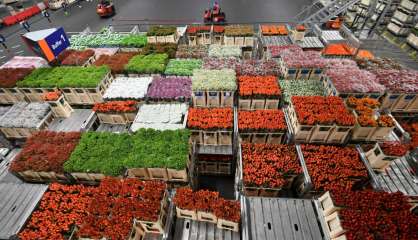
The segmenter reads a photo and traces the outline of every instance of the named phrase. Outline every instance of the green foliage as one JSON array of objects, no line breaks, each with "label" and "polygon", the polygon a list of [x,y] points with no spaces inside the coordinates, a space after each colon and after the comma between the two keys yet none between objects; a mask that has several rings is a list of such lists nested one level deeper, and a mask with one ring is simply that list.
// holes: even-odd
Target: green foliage
[{"label": "green foliage", "polygon": [[101,173],[108,175],[116,176],[121,174],[124,168],[168,168],[181,170],[186,168],[189,148],[188,142],[189,138],[189,130],[171,130],[161,131],[150,129],[141,129],[133,134],[117,134],[105,132],[88,132],[83,134],[79,144],[73,152],[70,158],[64,165],[64,170],[68,172],[84,172]]},{"label": "green foliage", "polygon": [[123,38],[121,41],[120,45],[126,47],[131,47],[140,48],[146,45],[147,41],[147,40],[146,36],[142,35],[130,35],[128,36]]},{"label": "green foliage", "polygon": [[193,75],[193,71],[194,69],[198,69],[202,67],[202,60],[198,59],[171,59],[168,64],[166,68],[165,73],[167,75],[188,76],[189,76]]},{"label": "green foliage", "polygon": [[177,29],[175,26],[152,26],[147,33],[147,36],[166,36],[171,35],[175,33]]},{"label": "green foliage", "polygon": [[156,73],[163,73],[168,60],[168,55],[166,54],[152,54],[148,55],[138,55],[132,58],[126,66],[125,68],[128,72],[137,73],[149,73],[147,74]]},{"label": "green foliage", "polygon": [[23,80],[17,83],[17,87],[30,87],[34,88],[38,87],[43,88],[50,88],[57,87],[61,88],[70,87],[91,88],[95,88],[101,81],[110,70],[107,66],[95,67],[67,67],[45,68],[40,68],[35,70]]},{"label": "green foliage", "polygon": [[169,57],[170,58],[174,58],[177,50],[177,44],[175,43],[148,43],[142,50],[142,54],[146,55],[160,53],[167,53]]}]

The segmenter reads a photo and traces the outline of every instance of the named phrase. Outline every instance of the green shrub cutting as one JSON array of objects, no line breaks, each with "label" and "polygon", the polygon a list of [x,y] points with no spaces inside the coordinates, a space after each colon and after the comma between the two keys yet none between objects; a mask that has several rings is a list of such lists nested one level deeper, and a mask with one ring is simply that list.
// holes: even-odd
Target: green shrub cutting
[{"label": "green shrub cutting", "polygon": [[102,66],[100,67],[67,67],[45,68],[40,68],[35,70],[23,80],[17,83],[17,87],[42,88],[52,88],[56,87],[63,88],[69,87],[88,88],[96,88],[105,76],[110,70],[107,66]]},{"label": "green shrub cutting", "polygon": [[119,134],[103,132],[88,132],[83,134],[78,145],[71,155],[70,159],[64,164],[64,170],[68,172],[82,172],[101,173],[107,175],[116,176],[120,175],[125,168],[156,168],[185,169],[187,163],[189,148],[188,142],[189,134],[189,130],[171,130],[161,131],[150,129],[141,129],[133,134],[126,134],[128,133]]},{"label": "green shrub cutting", "polygon": [[132,58],[126,66],[125,68],[128,72],[135,73],[145,73],[149,74],[154,73],[163,73],[165,69],[165,67],[168,61],[168,55],[166,54],[152,54],[148,55],[138,55]]}]

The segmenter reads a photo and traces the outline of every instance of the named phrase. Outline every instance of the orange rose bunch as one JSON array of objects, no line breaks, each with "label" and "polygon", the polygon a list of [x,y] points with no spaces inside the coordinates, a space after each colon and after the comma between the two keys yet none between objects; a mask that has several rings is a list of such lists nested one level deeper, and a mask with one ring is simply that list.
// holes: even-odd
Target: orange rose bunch
[{"label": "orange rose bunch", "polygon": [[241,76],[238,78],[239,90],[239,95],[243,97],[247,97],[254,96],[259,97],[276,98],[281,95],[281,90],[275,76]]},{"label": "orange rose bunch", "polygon": [[93,108],[93,111],[103,113],[107,113],[114,112],[118,113],[123,112],[135,112],[137,108],[136,107],[136,101],[108,101],[110,102],[96,103]]},{"label": "orange rose bunch", "polygon": [[354,125],[355,121],[354,115],[349,112],[345,106],[343,100],[339,97],[331,96],[327,97],[317,96],[292,96],[292,103],[296,112],[298,120],[301,124],[308,125],[317,125],[315,124],[328,125],[335,124],[343,126],[350,126]]},{"label": "orange rose bunch", "polygon": [[268,131],[266,132],[275,131],[285,131],[287,128],[283,112],[277,109],[265,109],[267,110],[243,111],[239,111],[238,116],[238,124],[239,130],[244,132],[259,131]]},{"label": "orange rose bunch", "polygon": [[190,108],[188,114],[187,127],[194,129],[201,129],[205,130],[216,129],[233,129],[233,112],[231,108]]}]

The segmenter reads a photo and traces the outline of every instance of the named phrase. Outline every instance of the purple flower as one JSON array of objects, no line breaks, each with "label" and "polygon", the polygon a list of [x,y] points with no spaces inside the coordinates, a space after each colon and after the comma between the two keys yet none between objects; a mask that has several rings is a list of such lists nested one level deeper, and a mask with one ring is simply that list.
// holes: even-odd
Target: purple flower
[{"label": "purple flower", "polygon": [[190,99],[191,95],[191,78],[187,77],[154,77],[150,87],[147,94],[148,98],[152,99],[173,100],[177,100],[183,98],[186,100]]}]

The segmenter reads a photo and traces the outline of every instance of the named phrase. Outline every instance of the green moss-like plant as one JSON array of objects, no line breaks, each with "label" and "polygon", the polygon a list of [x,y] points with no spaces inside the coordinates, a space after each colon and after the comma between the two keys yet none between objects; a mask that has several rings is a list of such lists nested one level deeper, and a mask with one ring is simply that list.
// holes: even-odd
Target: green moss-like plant
[{"label": "green moss-like plant", "polygon": [[145,35],[128,35],[128,36],[123,38],[121,41],[120,45],[124,47],[132,47],[139,48],[144,47],[147,43],[147,39]]},{"label": "green moss-like plant", "polygon": [[175,33],[177,28],[174,26],[152,26],[147,33],[147,36],[166,36],[171,35]]},{"label": "green moss-like plant", "polygon": [[52,88],[56,87],[63,88],[69,87],[86,88],[95,88],[102,80],[105,76],[110,70],[107,66],[102,66],[100,67],[67,67],[45,68],[40,68],[35,70],[21,81],[17,83],[17,87],[40,88]]},{"label": "green moss-like plant", "polygon": [[82,172],[101,173],[106,175],[117,176],[121,174],[125,168],[167,168],[181,170],[186,168],[189,148],[188,142],[189,134],[189,130],[171,130],[161,131],[150,129],[141,129],[132,135],[125,133],[121,134],[117,134],[105,132],[88,132],[83,134],[78,145],[71,155],[70,159],[64,164],[64,170],[68,172]]},{"label": "green moss-like plant", "polygon": [[148,55],[138,55],[132,58],[126,66],[125,68],[128,72],[135,73],[144,73],[148,74],[155,73],[163,73],[165,69],[165,67],[168,61],[168,55],[166,54],[152,54]]},{"label": "green moss-like plant", "polygon": [[188,76],[189,76],[193,75],[193,71],[194,69],[198,69],[202,67],[202,60],[198,59],[171,59],[168,64],[166,68],[165,73],[167,75]]}]

